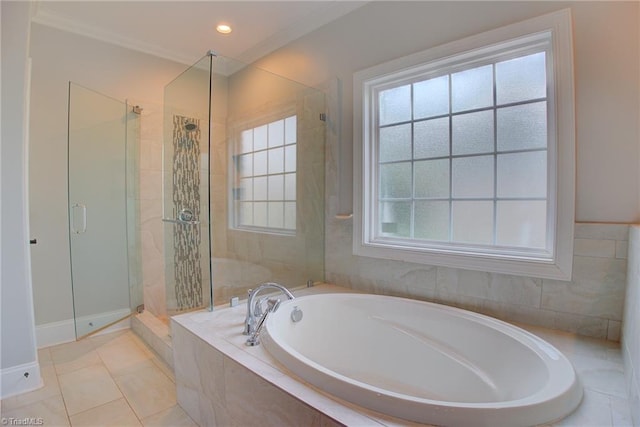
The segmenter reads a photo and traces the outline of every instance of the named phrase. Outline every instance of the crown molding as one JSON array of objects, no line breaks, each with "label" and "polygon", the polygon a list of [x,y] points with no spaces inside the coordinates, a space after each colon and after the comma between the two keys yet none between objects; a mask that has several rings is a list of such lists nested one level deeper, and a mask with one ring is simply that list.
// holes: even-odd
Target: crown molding
[{"label": "crown molding", "polygon": [[83,36],[91,38],[104,42],[165,59],[188,65],[192,65],[198,58],[194,58],[171,51],[160,46],[148,43],[135,39],[126,37],[105,29],[89,25],[70,19],[59,14],[52,13],[41,7],[37,6],[32,21],[36,23]]},{"label": "crown molding", "polygon": [[[123,36],[115,32],[74,20],[62,15],[51,12],[40,6],[42,1],[35,2],[35,11],[32,18],[32,22],[90,38],[190,66],[200,59],[154,44]],[[356,1],[346,1],[330,0],[326,5],[292,24],[245,51],[235,59],[243,64],[250,64],[274,51],[336,19],[361,7],[369,2],[360,0]],[[232,74],[235,70],[228,70],[228,74]]]}]

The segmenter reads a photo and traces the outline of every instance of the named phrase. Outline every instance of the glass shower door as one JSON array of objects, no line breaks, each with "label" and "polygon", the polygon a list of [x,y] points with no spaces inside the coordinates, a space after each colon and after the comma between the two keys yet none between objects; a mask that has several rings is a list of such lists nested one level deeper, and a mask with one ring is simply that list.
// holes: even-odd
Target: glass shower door
[{"label": "glass shower door", "polygon": [[164,98],[163,191],[163,208],[166,298],[168,315],[209,306],[211,300],[210,273],[209,196],[209,123],[210,101],[210,76],[211,56],[205,56],[165,87]]},{"label": "glass shower door", "polygon": [[130,315],[128,250],[127,231],[127,194],[126,135],[127,105],[122,102],[74,84],[69,84],[69,95],[68,174],[70,241],[73,296],[76,337],[80,338],[99,330]]}]

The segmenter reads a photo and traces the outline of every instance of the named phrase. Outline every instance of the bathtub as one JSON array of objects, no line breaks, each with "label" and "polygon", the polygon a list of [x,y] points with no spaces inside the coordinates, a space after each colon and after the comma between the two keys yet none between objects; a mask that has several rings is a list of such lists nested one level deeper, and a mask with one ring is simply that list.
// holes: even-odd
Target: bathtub
[{"label": "bathtub", "polygon": [[[451,307],[401,298],[361,294],[317,294],[282,302],[277,311],[268,316],[262,336],[263,345],[274,358],[292,372],[313,385],[330,394],[369,409],[419,423],[456,426],[530,426],[550,422],[566,416],[578,406],[582,397],[582,389],[572,365],[565,356],[547,342],[524,330],[490,317]],[[294,307],[302,311],[302,319],[294,323]]]}]

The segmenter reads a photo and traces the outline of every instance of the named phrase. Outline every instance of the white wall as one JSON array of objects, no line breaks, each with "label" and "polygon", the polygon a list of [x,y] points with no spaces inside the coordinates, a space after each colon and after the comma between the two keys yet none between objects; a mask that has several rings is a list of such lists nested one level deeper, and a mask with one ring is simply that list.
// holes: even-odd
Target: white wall
[{"label": "white wall", "polygon": [[[33,61],[32,80],[30,170],[31,235],[38,238],[38,243],[32,250],[34,300],[36,325],[55,325],[73,318],[73,310],[70,277],[67,200],[67,127],[68,81],[73,82],[120,100],[128,99],[144,108],[142,116],[143,139],[149,138],[149,132],[144,131],[146,116],[151,113],[156,117],[152,120],[158,127],[161,122],[155,119],[162,114],[161,108],[164,86],[188,67],[188,66],[34,23],[32,27],[31,54]],[[142,234],[143,247],[157,247],[153,240],[161,237],[160,209],[159,197],[161,190],[160,159],[162,128],[152,136],[158,139],[156,144],[146,140],[140,166],[150,173],[144,175],[140,184],[142,194],[154,194],[153,203],[146,204],[141,200],[141,215],[147,218],[153,217],[157,232]],[[163,265],[154,265],[155,270]]]},{"label": "white wall", "polygon": [[[353,138],[353,74],[358,70],[501,26],[569,7],[572,11],[575,55],[577,188],[574,278],[567,282],[458,270],[404,262],[357,257],[352,254],[352,221],[335,219],[340,192],[351,192],[350,170],[341,182],[336,183],[336,146],[332,146],[327,179],[326,278],[332,283],[372,292],[432,300],[467,308],[505,319],[541,325],[613,340],[619,340],[626,279],[627,224],[640,221],[639,128],[640,107],[639,2],[391,2],[375,1],[297,40],[259,61],[257,66],[311,85],[323,85],[335,75],[343,82],[342,154],[349,164]],[[619,225],[583,224],[586,222],[624,223]]]},{"label": "white wall", "polygon": [[28,69],[30,4],[26,2],[1,2],[2,90],[2,110],[1,181],[2,190],[1,229],[1,264],[1,318],[0,397],[5,397],[39,387],[41,382],[37,360],[29,263],[28,228],[26,208],[26,167],[28,88]]}]

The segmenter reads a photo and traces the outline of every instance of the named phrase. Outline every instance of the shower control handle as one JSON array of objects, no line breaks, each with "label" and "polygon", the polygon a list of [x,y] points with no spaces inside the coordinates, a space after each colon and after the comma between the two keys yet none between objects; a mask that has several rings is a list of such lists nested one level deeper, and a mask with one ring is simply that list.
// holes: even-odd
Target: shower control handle
[{"label": "shower control handle", "polygon": [[195,216],[192,210],[191,210],[187,208],[183,208],[179,213],[177,218],[181,221],[185,222],[189,222],[193,221]]},{"label": "shower control handle", "polygon": [[195,217],[193,211],[187,208],[183,208],[179,213],[176,219],[168,218],[162,218],[162,221],[176,224],[189,225],[197,225],[201,222],[194,219]]}]

